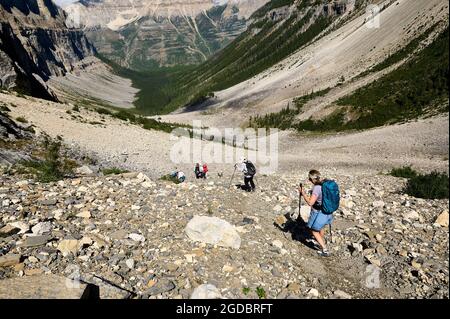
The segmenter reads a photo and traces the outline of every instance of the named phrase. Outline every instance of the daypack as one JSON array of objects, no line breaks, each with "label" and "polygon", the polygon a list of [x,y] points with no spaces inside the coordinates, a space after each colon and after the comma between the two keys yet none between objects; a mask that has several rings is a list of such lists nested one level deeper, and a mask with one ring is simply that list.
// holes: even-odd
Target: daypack
[{"label": "daypack", "polygon": [[340,203],[340,192],[338,184],[333,180],[326,180],[322,185],[322,205],[321,209],[323,213],[327,215],[331,215],[339,209]]},{"label": "daypack", "polygon": [[256,175],[256,168],[252,162],[248,161],[246,163],[247,174],[251,175],[252,176]]}]

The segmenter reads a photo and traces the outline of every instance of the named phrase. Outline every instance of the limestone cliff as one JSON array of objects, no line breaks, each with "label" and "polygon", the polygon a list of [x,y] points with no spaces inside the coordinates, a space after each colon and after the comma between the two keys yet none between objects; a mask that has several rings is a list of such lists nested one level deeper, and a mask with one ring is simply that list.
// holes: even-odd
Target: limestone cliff
[{"label": "limestone cliff", "polygon": [[86,57],[94,55],[95,49],[89,42],[81,30],[68,28],[66,24],[66,15],[63,10],[54,4],[52,0],[24,0],[20,1],[8,0],[0,0],[0,87],[9,89],[13,87],[39,97],[56,99],[55,95],[45,83],[53,76],[62,76],[72,71],[84,68],[83,61]]},{"label": "limestone cliff", "polygon": [[99,52],[123,66],[139,70],[157,67],[196,64],[204,61],[210,56],[228,44],[246,29],[252,13],[269,0],[214,0],[118,0],[83,0],[65,8],[74,26],[81,26],[85,28],[87,36],[95,45]]}]

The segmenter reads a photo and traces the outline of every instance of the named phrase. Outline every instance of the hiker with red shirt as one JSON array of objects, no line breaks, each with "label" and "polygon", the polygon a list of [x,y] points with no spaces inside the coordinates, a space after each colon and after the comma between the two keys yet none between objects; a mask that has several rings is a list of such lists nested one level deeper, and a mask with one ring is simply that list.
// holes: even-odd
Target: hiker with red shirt
[{"label": "hiker with red shirt", "polygon": [[209,170],[208,171],[208,167],[206,163],[204,164],[203,165],[203,178],[205,179],[207,178],[207,174]]}]

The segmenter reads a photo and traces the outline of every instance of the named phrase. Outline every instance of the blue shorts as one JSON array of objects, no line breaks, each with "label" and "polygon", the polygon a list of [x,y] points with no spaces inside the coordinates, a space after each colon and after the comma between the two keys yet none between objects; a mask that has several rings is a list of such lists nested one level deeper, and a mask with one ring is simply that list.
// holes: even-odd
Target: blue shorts
[{"label": "blue shorts", "polygon": [[309,220],[307,224],[307,227],[313,230],[318,232],[322,230],[326,225],[330,225],[333,221],[333,215],[329,215],[322,213],[324,212],[312,210],[310,216]]}]

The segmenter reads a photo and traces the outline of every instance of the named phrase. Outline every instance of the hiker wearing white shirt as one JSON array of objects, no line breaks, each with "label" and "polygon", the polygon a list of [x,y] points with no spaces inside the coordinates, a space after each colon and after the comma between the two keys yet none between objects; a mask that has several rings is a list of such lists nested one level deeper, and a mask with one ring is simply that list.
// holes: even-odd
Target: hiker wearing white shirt
[{"label": "hiker wearing white shirt", "polygon": [[186,176],[185,176],[184,172],[180,171],[174,171],[170,176],[174,178],[177,178],[180,183],[182,183],[186,180]]},{"label": "hiker wearing white shirt", "polygon": [[185,172],[180,172],[182,171],[178,172],[177,173],[177,177],[181,184],[182,183],[185,181],[186,177],[184,173]]},{"label": "hiker wearing white shirt", "polygon": [[244,174],[244,182],[245,186],[242,188],[248,192],[254,192],[256,188],[255,184],[253,180],[253,179],[256,174],[256,169],[253,163],[244,158],[242,159],[241,159],[240,163],[235,164],[235,167]]}]

